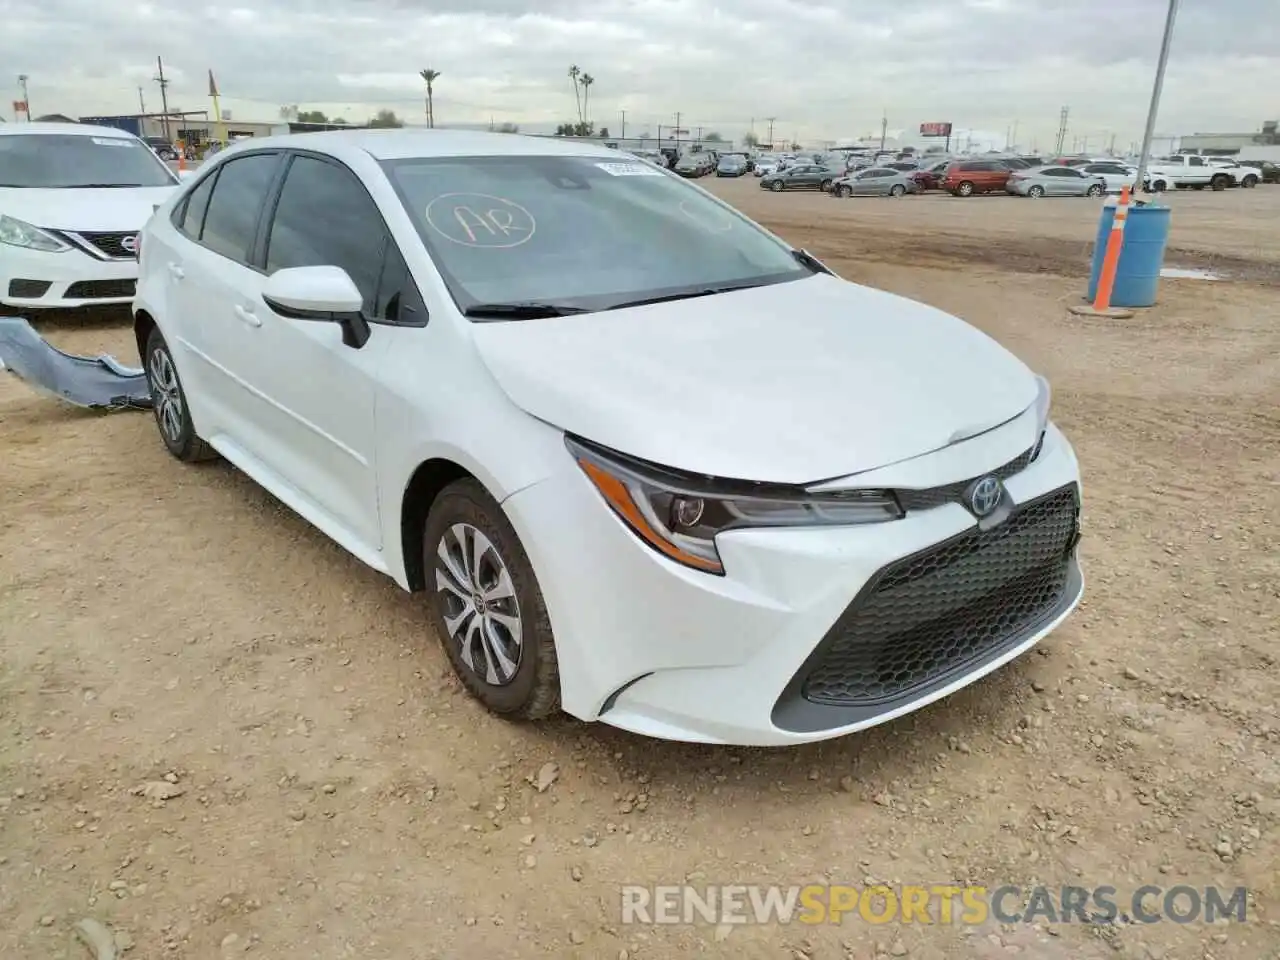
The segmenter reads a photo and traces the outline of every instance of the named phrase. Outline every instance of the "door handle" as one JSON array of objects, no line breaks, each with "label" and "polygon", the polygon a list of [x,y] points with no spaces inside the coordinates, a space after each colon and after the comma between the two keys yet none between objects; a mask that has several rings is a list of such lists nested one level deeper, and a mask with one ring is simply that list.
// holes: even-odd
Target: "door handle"
[{"label": "door handle", "polygon": [[235,305],[233,309],[237,318],[241,320],[251,327],[260,327],[263,321],[255,315],[251,310],[239,305]]},{"label": "door handle", "polygon": [[185,275],[183,268],[177,263],[170,262],[168,265],[168,271],[174,279],[183,279]]}]

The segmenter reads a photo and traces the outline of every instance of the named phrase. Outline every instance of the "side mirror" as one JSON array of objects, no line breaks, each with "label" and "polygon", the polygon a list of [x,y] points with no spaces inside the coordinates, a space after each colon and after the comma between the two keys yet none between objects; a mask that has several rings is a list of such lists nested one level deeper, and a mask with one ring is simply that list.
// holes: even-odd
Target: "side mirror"
[{"label": "side mirror", "polygon": [[358,350],[367,343],[371,333],[369,324],[363,315],[364,298],[346,271],[337,266],[310,266],[280,269],[267,278],[262,291],[262,300],[276,313],[289,319],[337,323],[342,327],[344,344]]}]

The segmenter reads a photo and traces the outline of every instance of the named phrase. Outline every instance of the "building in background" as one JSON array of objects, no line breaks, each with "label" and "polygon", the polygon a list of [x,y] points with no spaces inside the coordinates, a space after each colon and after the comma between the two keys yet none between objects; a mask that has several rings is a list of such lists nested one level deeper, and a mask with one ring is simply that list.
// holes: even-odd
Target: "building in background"
[{"label": "building in background", "polygon": [[[166,137],[171,140],[179,140],[198,148],[218,138],[218,124],[204,111],[169,114],[146,114],[82,117],[79,122],[121,129],[140,137]],[[238,122],[224,112],[222,126],[228,139],[269,136],[273,133],[289,133],[289,124],[258,122]]]},{"label": "building in background", "polygon": [[1280,146],[1280,122],[1273,120],[1262,123],[1260,131],[1252,133],[1197,133],[1180,137],[1179,152],[1216,156],[1235,156],[1245,150],[1255,147]]}]

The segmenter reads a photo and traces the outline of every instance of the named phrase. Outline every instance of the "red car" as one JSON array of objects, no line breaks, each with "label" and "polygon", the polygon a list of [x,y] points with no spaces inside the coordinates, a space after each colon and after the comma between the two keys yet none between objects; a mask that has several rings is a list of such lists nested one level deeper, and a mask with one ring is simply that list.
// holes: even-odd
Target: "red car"
[{"label": "red car", "polygon": [[943,161],[913,172],[912,176],[921,191],[940,189],[947,169],[951,165],[951,161]]},{"label": "red car", "polygon": [[966,197],[982,193],[1003,193],[1012,170],[1002,162],[991,160],[973,160],[957,162],[948,167],[942,181],[942,187],[955,196]]}]

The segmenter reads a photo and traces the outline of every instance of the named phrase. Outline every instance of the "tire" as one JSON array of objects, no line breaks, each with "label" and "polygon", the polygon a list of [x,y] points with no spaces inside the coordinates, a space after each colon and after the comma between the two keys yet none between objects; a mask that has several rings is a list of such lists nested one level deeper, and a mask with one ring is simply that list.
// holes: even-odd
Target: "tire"
[{"label": "tire", "polygon": [[1086,196],[1093,198],[1102,196],[1105,191],[1103,186],[1098,184],[1093,184],[1086,192]]},{"label": "tire", "polygon": [[[467,691],[494,714],[513,720],[538,720],[559,712],[560,686],[554,639],[544,599],[527,555],[501,507],[476,480],[468,478],[451,483],[436,498],[424,525],[423,551],[432,621],[448,659]],[[475,603],[463,590],[482,600],[488,587],[488,613],[476,617]],[[471,558],[480,549],[478,571],[470,559],[462,561],[462,549]],[[450,558],[448,562],[439,555],[442,548]],[[448,622],[453,622],[456,633],[450,633]],[[502,658],[493,656],[494,649],[502,652]]]},{"label": "tire", "polygon": [[1251,189],[1257,186],[1259,178],[1252,174],[1248,174],[1241,181],[1241,186],[1247,189]]},{"label": "tire", "polygon": [[217,452],[196,434],[186,396],[171,353],[159,329],[154,328],[147,339],[145,370],[152,401],[152,409],[161,438],[171,455],[184,462],[197,462],[217,458]]},{"label": "tire", "polygon": [[1230,177],[1224,174],[1220,174],[1215,176],[1211,179],[1210,186],[1213,191],[1218,192],[1225,190],[1230,184]]},{"label": "tire", "polygon": [[770,184],[769,188],[774,192],[782,192],[784,189],[784,184],[780,181],[775,181]]},{"label": "tire", "polygon": [[1045,191],[1043,187],[1038,185],[1032,185],[1028,191],[1028,197],[1038,199],[1044,197]]},{"label": "tire", "polygon": [[975,191],[974,183],[967,181],[963,181],[956,187],[955,194],[962,197],[971,197]]},{"label": "tire", "polygon": [[906,188],[901,184],[895,184],[890,189],[889,194],[891,197],[898,198],[902,197],[906,192]]},{"label": "tire", "polygon": [[829,192],[831,188],[833,181],[828,179],[821,182],[819,188],[823,192]]},{"label": "tire", "polygon": [[1166,181],[1162,179],[1158,179],[1151,184],[1151,192],[1158,193],[1164,192],[1168,189],[1168,185]]},{"label": "tire", "polygon": [[844,185],[839,188],[839,195],[844,198],[851,198],[853,195],[852,187],[848,185]]}]

